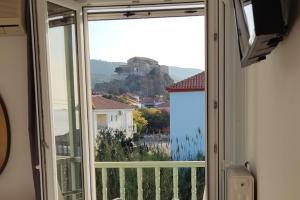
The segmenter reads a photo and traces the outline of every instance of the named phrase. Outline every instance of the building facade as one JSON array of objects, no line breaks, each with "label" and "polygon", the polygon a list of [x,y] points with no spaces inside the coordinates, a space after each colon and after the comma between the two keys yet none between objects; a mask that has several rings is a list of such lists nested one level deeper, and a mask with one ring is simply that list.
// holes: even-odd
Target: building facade
[{"label": "building facade", "polygon": [[93,109],[94,134],[97,135],[98,131],[107,129],[123,131],[126,136],[128,137],[132,137],[133,135],[134,130],[133,117],[133,109],[130,105],[126,104],[99,96],[94,96],[92,97]]},{"label": "building facade", "polygon": [[170,130],[171,148],[171,152],[173,159],[180,160],[195,160],[199,156],[204,155],[205,143],[205,97],[205,72],[202,72],[191,77],[176,83],[168,87],[167,89],[170,94]]}]

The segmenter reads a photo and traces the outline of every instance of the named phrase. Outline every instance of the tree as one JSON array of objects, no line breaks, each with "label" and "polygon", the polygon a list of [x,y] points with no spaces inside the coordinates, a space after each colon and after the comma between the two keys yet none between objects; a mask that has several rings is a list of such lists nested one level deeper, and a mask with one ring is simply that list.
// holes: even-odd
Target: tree
[{"label": "tree", "polygon": [[144,128],[146,127],[148,123],[146,119],[142,116],[142,114],[139,110],[135,109],[133,112],[133,120],[136,125],[138,135],[139,134],[140,134],[143,129]]},{"label": "tree", "polygon": [[155,133],[162,132],[163,129],[168,129],[169,127],[170,116],[168,112],[166,111],[162,111],[156,108],[149,108],[147,109],[143,109],[141,110],[142,114],[142,116],[146,119],[148,123],[147,126],[147,130]]}]

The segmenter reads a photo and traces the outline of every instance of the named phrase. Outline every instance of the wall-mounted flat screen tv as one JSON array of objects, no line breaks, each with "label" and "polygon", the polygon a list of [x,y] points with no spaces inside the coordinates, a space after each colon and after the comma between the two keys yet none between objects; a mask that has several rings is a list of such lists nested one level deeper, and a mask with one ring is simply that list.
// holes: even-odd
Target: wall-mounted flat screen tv
[{"label": "wall-mounted flat screen tv", "polygon": [[266,57],[277,45],[282,39],[284,34],[285,27],[282,13],[281,4],[280,0],[232,0],[234,1],[237,29],[239,42],[241,61],[242,66],[244,67],[260,61],[266,59]]}]

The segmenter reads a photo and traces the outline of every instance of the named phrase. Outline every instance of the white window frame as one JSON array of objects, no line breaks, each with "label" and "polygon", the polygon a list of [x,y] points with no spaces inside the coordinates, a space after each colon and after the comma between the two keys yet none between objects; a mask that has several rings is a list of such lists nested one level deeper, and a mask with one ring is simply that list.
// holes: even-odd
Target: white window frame
[{"label": "white window frame", "polygon": [[206,67],[207,65],[206,73],[207,77],[206,81],[207,101],[206,109],[207,119],[207,165],[206,181],[207,187],[207,200],[214,200],[220,199],[219,192],[219,156],[220,150],[219,143],[220,123],[219,118],[221,113],[219,112],[222,108],[220,102],[222,98],[221,93],[219,93],[219,45],[218,41],[219,35],[219,17],[218,8],[219,4],[218,0],[207,0],[206,5],[206,29],[207,27],[206,36]]},{"label": "white window frame", "polygon": [[[207,132],[206,142],[207,146],[206,156],[207,160],[206,174],[207,196],[209,200],[219,199],[219,134],[220,130],[219,121],[220,114],[219,110],[221,105],[218,101],[223,98],[219,92],[219,56],[218,29],[219,24],[218,7],[219,3],[218,0],[207,0],[206,5],[206,50],[207,94],[206,98]],[[95,179],[93,143],[93,134],[88,134],[93,132],[91,105],[91,94],[87,91],[91,91],[90,80],[90,71],[89,60],[84,58],[89,58],[87,23],[87,14],[81,11],[84,6],[96,6],[103,5],[107,6],[120,5],[127,5],[133,3],[126,1],[116,1],[112,3],[110,0],[100,2],[79,4],[69,0],[49,0],[49,1],[72,9],[76,11],[77,21],[77,37],[80,91],[81,111],[82,116],[81,119],[82,131],[87,137],[82,137],[83,147],[83,155],[84,181],[84,192],[86,200],[90,199],[95,200],[96,189],[95,184]],[[51,103],[51,94],[49,90],[49,72],[48,65],[49,61],[48,48],[48,42],[47,5],[47,0],[37,0],[37,15],[39,54],[39,74],[35,77],[40,80],[41,85],[40,98],[42,110],[43,138],[41,144],[42,152],[45,152],[44,156],[46,164],[44,169],[45,189],[45,199],[54,200],[58,199],[57,182],[55,151],[55,142],[53,132],[53,127]],[[151,2],[161,3],[161,0],[152,0]],[[179,0],[175,2],[183,2]]]},{"label": "white window frame", "polygon": [[[105,2],[99,3],[100,2],[94,3],[89,3],[88,6],[83,9],[83,15],[84,31],[85,35],[84,40],[85,38],[85,42],[86,71],[87,83],[91,83],[90,70],[90,64],[89,57],[90,59],[89,46],[89,37],[88,32],[89,34],[88,25],[88,10],[94,7],[105,7],[116,8],[120,7],[120,4],[116,4],[116,6],[104,1]],[[91,178],[92,182],[91,186],[92,194],[93,197],[92,200],[96,200],[96,191],[95,170],[92,170]],[[91,95],[88,95],[90,96],[86,98],[90,98],[88,101],[88,109],[89,107],[88,113],[92,113],[92,110]],[[117,15],[113,15],[113,14],[109,16],[103,20],[111,18],[110,17],[114,18],[118,18],[119,16]],[[214,141],[214,144],[218,142],[216,139],[212,139],[211,137],[206,137],[207,141],[208,139]],[[87,91],[91,91],[91,88],[89,84],[85,86],[88,88]],[[210,181],[211,185],[218,185],[218,183],[213,182],[215,181]],[[90,144],[93,144],[93,137],[90,137]],[[217,171],[209,170],[211,174],[213,174]],[[190,2],[199,2],[199,0],[193,0]],[[92,128],[92,122],[93,121],[89,120],[90,125]],[[126,4],[121,4],[121,7],[125,5],[128,5]],[[216,160],[214,159],[210,162],[212,163]],[[167,5],[165,4],[160,1],[161,3],[159,4]],[[182,1],[177,1],[178,3],[182,3]],[[159,13],[163,16],[165,14],[163,13]],[[89,161],[93,163],[94,163],[94,160]],[[148,4],[142,6],[147,6],[150,4]],[[206,178],[206,182],[208,182],[207,177]],[[204,14],[203,12],[204,16],[206,16],[205,12]],[[210,134],[213,136],[216,134]],[[216,156],[216,153],[214,153],[214,156]],[[92,145],[90,148],[93,149]],[[214,43],[217,41],[213,41]],[[88,115],[92,116],[92,114]],[[206,152],[208,153],[208,149]],[[207,158],[207,154],[205,157]],[[186,1],[183,2],[186,3]],[[206,112],[208,112],[207,109]],[[214,197],[211,198],[214,199]],[[207,16],[206,19],[207,21]]]},{"label": "white window frame", "polygon": [[48,27],[47,18],[48,20],[47,1],[73,10],[76,12],[77,60],[78,60],[79,92],[81,114],[82,144],[83,186],[83,190],[85,199],[91,199],[91,191],[89,190],[91,182],[90,177],[90,156],[91,156],[88,137],[83,136],[89,134],[89,128],[87,119],[87,99],[85,98],[87,95],[85,83],[86,81],[84,53],[83,33],[82,10],[81,4],[68,0],[36,0],[36,11],[38,39],[39,51],[39,68],[38,66],[39,75],[36,75],[36,80],[39,79],[40,87],[41,88],[38,99],[42,103],[39,116],[43,116],[42,121],[43,128],[40,130],[41,138],[41,152],[43,152],[44,161],[42,170],[44,187],[42,188],[43,198],[51,200],[58,200],[56,155],[55,138],[53,132],[53,118],[51,97],[50,84],[49,57],[48,34]]},{"label": "white window frame", "polygon": [[232,165],[243,165],[246,158],[245,152],[246,144],[244,111],[245,105],[245,70],[241,67],[239,53],[239,45],[238,43],[233,2],[230,0],[219,0],[219,79],[219,92],[220,96],[219,123],[219,188],[219,199],[223,200],[226,199],[226,168]]}]

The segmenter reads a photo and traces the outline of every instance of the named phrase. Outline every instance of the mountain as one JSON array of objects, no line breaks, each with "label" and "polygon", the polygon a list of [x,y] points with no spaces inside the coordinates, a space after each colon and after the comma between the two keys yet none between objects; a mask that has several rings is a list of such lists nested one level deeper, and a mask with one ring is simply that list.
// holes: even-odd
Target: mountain
[{"label": "mountain", "polygon": [[123,65],[126,63],[118,62],[111,62],[100,60],[91,59],[90,61],[91,71],[91,76],[92,86],[93,88],[96,83],[107,82],[111,80],[113,75],[117,73],[113,72],[115,71],[115,68],[120,67],[118,66]]},{"label": "mountain", "polygon": [[165,89],[168,86],[174,83],[174,82],[167,73],[161,73],[160,68],[153,68],[150,72],[142,76],[141,75],[131,74],[124,79],[119,80],[115,79],[109,82],[105,83],[96,83],[94,88],[94,92],[99,93],[105,93],[115,95],[121,95],[128,92],[140,96],[146,96],[153,97],[157,95],[164,95],[167,93]]},{"label": "mountain", "polygon": [[177,82],[192,76],[196,74],[201,72],[201,70],[200,69],[190,68],[173,67],[169,67],[169,74],[172,79],[176,82]]},{"label": "mountain", "polygon": [[[115,68],[119,68],[119,66],[123,66],[127,64],[126,63],[118,62],[112,62],[100,60],[90,59],[91,71],[92,87],[94,87],[96,83],[99,83],[108,82],[115,78],[117,74],[116,72],[115,74]],[[190,68],[184,68],[171,66],[169,67],[168,68],[169,76],[176,82],[180,81],[191,76],[201,72],[201,70],[200,69]]]}]

